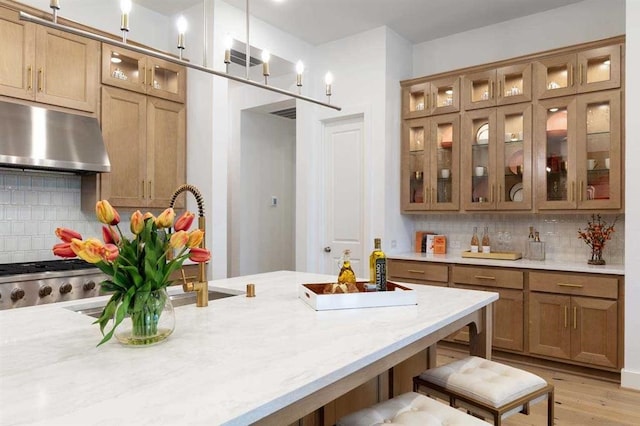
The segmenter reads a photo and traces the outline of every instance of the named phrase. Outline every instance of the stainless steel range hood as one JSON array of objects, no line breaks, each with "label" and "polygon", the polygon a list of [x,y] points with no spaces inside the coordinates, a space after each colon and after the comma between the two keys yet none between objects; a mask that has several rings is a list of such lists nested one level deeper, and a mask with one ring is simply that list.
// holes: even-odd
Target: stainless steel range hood
[{"label": "stainless steel range hood", "polygon": [[26,169],[38,169],[66,171],[82,174],[110,171],[110,164],[97,119],[90,117],[7,102],[0,102],[0,167],[6,167]]}]

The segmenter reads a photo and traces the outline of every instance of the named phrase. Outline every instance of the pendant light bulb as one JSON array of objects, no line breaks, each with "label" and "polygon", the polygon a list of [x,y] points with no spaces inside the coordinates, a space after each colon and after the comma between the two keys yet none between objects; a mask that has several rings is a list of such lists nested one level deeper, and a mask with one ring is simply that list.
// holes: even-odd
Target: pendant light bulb
[{"label": "pendant light bulb", "polygon": [[299,75],[303,74],[304,70],[304,65],[300,59],[296,64],[296,73]]},{"label": "pendant light bulb", "polygon": [[132,1],[130,0],[121,0],[120,5],[121,12],[124,14],[128,14],[131,12],[132,6]]},{"label": "pendant light bulb", "polygon": [[263,50],[261,54],[261,58],[263,63],[269,63],[270,58],[270,54],[267,50]]},{"label": "pendant light bulb", "polygon": [[325,76],[325,84],[327,85],[331,85],[333,82],[333,76],[331,72],[327,72]]},{"label": "pendant light bulb", "polygon": [[267,82],[266,77],[270,75],[269,64],[270,57],[270,53],[266,50],[262,50],[261,58],[263,63],[263,74],[265,77],[265,85]]},{"label": "pendant light bulb", "polygon": [[184,35],[186,32],[188,28],[188,23],[185,17],[181,15],[177,20],[177,25],[178,33]]},{"label": "pendant light bulb", "polygon": [[233,39],[231,35],[227,33],[225,36],[224,41],[224,46],[225,50],[231,50],[231,49],[233,45]]}]

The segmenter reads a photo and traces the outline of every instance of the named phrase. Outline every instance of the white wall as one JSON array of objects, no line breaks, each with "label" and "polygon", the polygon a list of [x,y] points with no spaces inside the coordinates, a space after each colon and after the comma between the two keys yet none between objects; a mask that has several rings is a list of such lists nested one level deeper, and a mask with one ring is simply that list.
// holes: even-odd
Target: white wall
[{"label": "white wall", "polygon": [[625,236],[625,251],[626,255],[625,264],[625,366],[622,372],[622,386],[631,388],[640,389],[640,340],[637,335],[640,324],[640,260],[640,199],[637,188],[630,183],[640,181],[640,170],[638,166],[640,159],[640,146],[637,142],[637,138],[640,133],[640,121],[636,119],[640,114],[640,81],[638,77],[640,73],[640,0],[626,0],[626,7],[626,109],[626,180],[627,184],[625,197],[627,222]]},{"label": "white wall", "polygon": [[[280,270],[293,270],[295,266],[295,242],[294,238],[295,210],[295,120],[280,117],[262,112],[243,111],[241,118],[241,140],[240,191],[238,199],[240,208],[237,214],[241,225],[240,234],[235,236],[234,240],[239,242],[239,254],[236,259],[239,264],[239,271],[230,270],[230,276],[243,275]],[[272,196],[277,197],[277,204],[272,206]]]}]

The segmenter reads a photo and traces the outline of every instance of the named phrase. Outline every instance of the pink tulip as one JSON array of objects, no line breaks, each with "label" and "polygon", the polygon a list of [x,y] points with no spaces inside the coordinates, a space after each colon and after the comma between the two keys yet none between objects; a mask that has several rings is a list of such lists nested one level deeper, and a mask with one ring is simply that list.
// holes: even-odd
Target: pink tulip
[{"label": "pink tulip", "polygon": [[55,233],[63,242],[67,242],[70,243],[73,238],[82,240],[82,236],[77,232],[73,230],[66,228],[62,228],[58,227],[60,228],[56,228]]},{"label": "pink tulip", "polygon": [[62,242],[64,243],[59,243],[53,246],[53,254],[60,257],[67,258],[71,258],[76,257],[76,255],[71,248],[71,242]]},{"label": "pink tulip", "polygon": [[191,226],[195,216],[194,214],[188,211],[186,211],[175,221],[174,226],[175,231],[187,231]]},{"label": "pink tulip", "polygon": [[208,261],[211,257],[209,250],[202,248],[196,247],[194,247],[190,249],[189,255],[189,259],[197,263],[203,263]]},{"label": "pink tulip", "polygon": [[112,262],[117,258],[119,254],[119,250],[117,246],[113,244],[106,244],[103,251],[102,256],[103,260],[107,261],[108,262]]},{"label": "pink tulip", "polygon": [[115,244],[119,243],[120,238],[116,232],[110,227],[104,226],[103,225],[102,230],[103,239],[106,244]]}]

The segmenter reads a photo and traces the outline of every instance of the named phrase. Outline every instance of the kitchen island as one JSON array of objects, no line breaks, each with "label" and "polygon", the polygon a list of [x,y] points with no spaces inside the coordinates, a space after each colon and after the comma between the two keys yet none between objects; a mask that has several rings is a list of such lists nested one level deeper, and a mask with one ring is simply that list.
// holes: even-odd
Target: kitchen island
[{"label": "kitchen island", "polygon": [[[234,293],[238,296],[212,301],[207,309],[189,305],[176,308],[176,329],[166,342],[146,348],[126,348],[114,340],[96,348],[101,336],[93,318],[74,311],[84,306],[97,304],[100,300],[77,301],[0,311],[0,394],[3,400],[0,410],[0,425],[38,424],[171,425],[181,424],[240,425],[255,423],[286,425],[383,372],[470,322],[477,325],[477,334],[470,350],[479,355],[490,356],[491,326],[491,303],[499,298],[496,293],[415,285],[407,285],[417,292],[418,305],[316,312],[298,298],[298,286],[302,283],[333,281],[333,276],[283,271],[208,282],[209,288]],[[248,298],[242,294],[248,283],[255,283],[256,298]],[[182,290],[173,287],[169,293]]]}]

